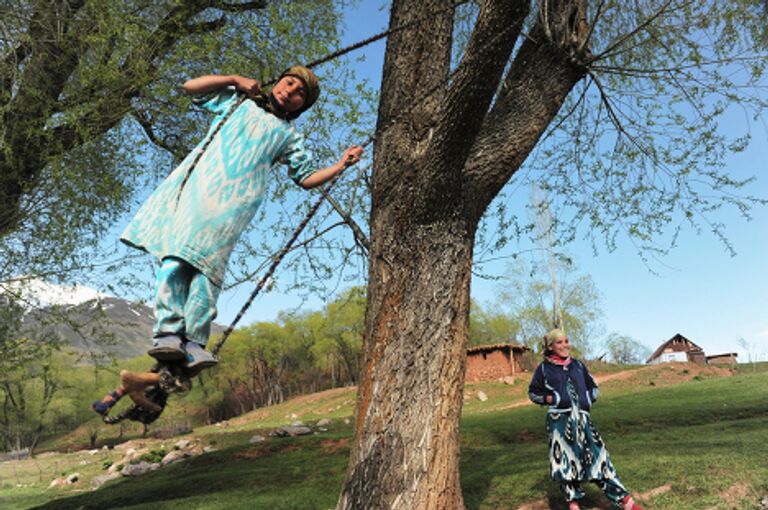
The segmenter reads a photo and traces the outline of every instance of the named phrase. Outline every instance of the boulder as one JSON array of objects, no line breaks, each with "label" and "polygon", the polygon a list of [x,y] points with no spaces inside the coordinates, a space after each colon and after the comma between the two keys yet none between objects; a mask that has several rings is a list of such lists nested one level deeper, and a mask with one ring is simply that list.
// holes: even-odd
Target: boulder
[{"label": "boulder", "polygon": [[312,430],[308,427],[304,426],[296,426],[290,425],[280,427],[271,433],[272,436],[283,437],[294,437],[296,436],[312,434]]},{"label": "boulder", "polygon": [[120,475],[116,473],[111,474],[103,475],[95,477],[92,481],[93,488],[96,489],[100,488],[103,484],[109,481],[120,477]]},{"label": "boulder", "polygon": [[144,474],[148,472],[156,470],[161,465],[158,463],[151,463],[144,461],[134,464],[129,464],[124,466],[120,473],[123,476],[139,476]]},{"label": "boulder", "polygon": [[180,461],[190,456],[191,455],[187,452],[179,450],[173,450],[166,455],[161,461],[160,464],[164,466]]}]

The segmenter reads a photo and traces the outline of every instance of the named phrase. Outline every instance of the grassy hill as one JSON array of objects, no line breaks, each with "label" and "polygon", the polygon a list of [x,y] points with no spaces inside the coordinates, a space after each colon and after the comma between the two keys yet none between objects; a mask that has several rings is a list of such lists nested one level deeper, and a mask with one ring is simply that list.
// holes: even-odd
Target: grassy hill
[{"label": "grassy hill", "polygon": [[[325,510],[334,506],[344,475],[353,428],[344,420],[352,417],[355,395],[352,387],[302,397],[213,426],[197,428],[188,438],[216,450],[135,478],[120,478],[93,492],[90,481],[123,456],[119,448],[69,453],[44,453],[31,460],[0,463],[0,504],[1,508],[82,509],[248,509]],[[622,480],[650,509],[762,509],[762,499],[768,497],[768,435],[768,391],[766,366],[719,369],[673,364],[618,372],[592,367],[601,382],[601,398],[591,413],[606,442]],[[549,480],[543,410],[524,401],[528,381],[525,377],[512,385],[481,383],[466,387],[461,439],[461,478],[466,508],[482,510],[564,508],[556,485]],[[276,427],[299,419],[310,424],[321,418],[334,419],[327,431],[295,438],[270,438],[254,445],[248,441],[255,433],[265,436]],[[129,445],[143,451],[171,449],[178,439],[133,439]],[[590,485],[583,508],[609,508],[608,501]],[[78,471],[81,478],[71,486],[47,489],[51,479]],[[170,403],[178,409],[184,399]],[[488,397],[483,401],[478,398],[480,391]],[[66,441],[77,443],[72,434]]]}]

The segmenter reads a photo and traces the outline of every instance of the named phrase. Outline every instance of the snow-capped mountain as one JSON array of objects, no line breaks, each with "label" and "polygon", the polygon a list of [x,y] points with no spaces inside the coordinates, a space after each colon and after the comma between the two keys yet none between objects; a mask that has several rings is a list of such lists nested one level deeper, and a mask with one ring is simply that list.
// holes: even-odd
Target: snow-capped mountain
[{"label": "snow-capped mountain", "polygon": [[[26,280],[24,284],[6,290],[20,297],[26,311],[22,325],[30,337],[43,341],[56,339],[64,341],[77,351],[113,355],[121,360],[144,354],[151,344],[152,328],[155,319],[153,309],[140,302],[133,302],[105,294],[84,286],[62,286],[40,280]],[[214,323],[213,332],[218,334],[225,328]]]},{"label": "snow-capped mountain", "polygon": [[28,310],[59,305],[78,305],[85,302],[111,297],[93,289],[78,285],[60,285],[48,282],[38,278],[20,278],[11,282],[3,283],[0,292],[9,292],[19,297],[18,302]]}]

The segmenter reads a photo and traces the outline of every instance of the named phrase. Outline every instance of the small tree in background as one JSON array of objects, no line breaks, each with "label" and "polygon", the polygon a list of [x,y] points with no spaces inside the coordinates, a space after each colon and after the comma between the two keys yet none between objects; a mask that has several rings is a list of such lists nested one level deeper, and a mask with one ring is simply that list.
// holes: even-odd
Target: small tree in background
[{"label": "small tree in background", "polygon": [[617,332],[611,332],[605,341],[605,345],[609,352],[613,362],[621,364],[635,364],[644,363],[647,358],[650,354],[650,350],[638,341],[629,336],[621,334]]},{"label": "small tree in background", "polygon": [[[504,278],[498,294],[498,303],[512,317],[518,322],[520,331],[519,337],[524,344],[534,350],[539,349],[543,335],[554,327],[553,295],[552,284],[556,281],[559,288],[560,315],[562,319],[562,327],[567,333],[574,348],[574,355],[587,357],[592,353],[595,338],[600,335],[603,328],[601,302],[601,295],[590,275],[579,273],[575,262],[569,258],[562,255],[551,259],[547,258],[544,262],[532,262],[528,265],[523,263],[513,266]],[[556,280],[552,280],[550,270],[555,271],[558,275]]]},{"label": "small tree in background", "polygon": [[477,302],[472,302],[470,313],[469,334],[469,346],[500,343],[515,343],[519,341],[518,337],[521,327],[519,321],[511,315],[502,311],[497,311],[501,308],[492,304],[488,306],[492,311],[484,310]]}]

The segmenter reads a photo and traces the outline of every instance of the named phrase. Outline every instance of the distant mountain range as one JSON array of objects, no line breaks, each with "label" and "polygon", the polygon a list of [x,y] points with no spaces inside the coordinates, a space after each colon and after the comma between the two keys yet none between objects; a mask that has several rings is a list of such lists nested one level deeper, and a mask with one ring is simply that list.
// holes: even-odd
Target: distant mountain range
[{"label": "distant mountain range", "polygon": [[[38,280],[30,280],[12,288],[16,293],[20,293],[27,309],[23,321],[24,330],[30,331],[30,336],[43,341],[51,337],[66,341],[74,350],[85,353],[89,352],[114,355],[118,360],[143,355],[150,345],[155,316],[153,309],[140,302],[134,302],[100,293],[93,289],[80,286],[62,286]],[[214,323],[213,333],[224,332],[225,327]]]}]

